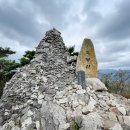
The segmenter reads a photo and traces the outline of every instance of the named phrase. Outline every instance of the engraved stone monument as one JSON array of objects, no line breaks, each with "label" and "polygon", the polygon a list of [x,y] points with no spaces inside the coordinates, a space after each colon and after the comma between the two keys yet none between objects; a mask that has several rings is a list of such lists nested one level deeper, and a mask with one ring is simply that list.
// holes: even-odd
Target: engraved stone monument
[{"label": "engraved stone monument", "polygon": [[93,44],[91,40],[89,39],[84,39],[81,49],[81,50],[77,59],[76,72],[78,76],[78,72],[80,71],[84,71],[85,73],[85,78],[97,77],[97,62],[96,58]]}]

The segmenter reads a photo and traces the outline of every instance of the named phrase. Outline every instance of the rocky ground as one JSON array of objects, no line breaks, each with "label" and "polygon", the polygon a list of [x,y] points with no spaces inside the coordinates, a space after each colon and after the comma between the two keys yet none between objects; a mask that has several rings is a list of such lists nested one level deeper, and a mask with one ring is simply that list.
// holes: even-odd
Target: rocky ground
[{"label": "rocky ground", "polygon": [[[78,125],[79,129],[80,130],[100,130],[104,129],[117,130],[129,130],[130,128],[130,101],[121,96],[115,95],[108,93],[106,88],[102,82],[99,79],[95,78],[89,78],[85,81],[87,82],[85,91],[81,86],[74,83],[69,86],[62,91],[57,92],[54,98],[53,102],[54,102],[60,106],[65,110],[65,118],[66,118],[68,122],[64,127],[70,127],[70,122],[73,118]],[[61,115],[63,115],[62,112]]]},{"label": "rocky ground", "polygon": [[75,61],[76,57],[70,57],[64,43],[60,33],[55,29],[51,29],[53,30],[48,31],[45,36],[41,41],[36,50],[36,54],[34,58],[29,65],[22,67],[12,78],[6,85],[4,90],[3,95],[0,101],[0,130],[130,130],[130,101],[123,97],[118,95],[114,95],[107,92],[107,89],[103,83],[99,79],[95,78],[86,78],[86,89],[82,89],[82,87],[77,84],[75,77]]}]

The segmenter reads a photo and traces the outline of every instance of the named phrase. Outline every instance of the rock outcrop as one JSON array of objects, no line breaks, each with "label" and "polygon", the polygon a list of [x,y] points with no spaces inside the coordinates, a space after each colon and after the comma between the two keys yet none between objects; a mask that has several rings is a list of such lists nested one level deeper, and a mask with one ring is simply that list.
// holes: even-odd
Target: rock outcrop
[{"label": "rock outcrop", "polygon": [[48,31],[45,36],[41,41],[37,48],[35,57],[30,64],[23,67],[12,78],[6,85],[4,89],[3,95],[0,101],[0,130],[130,130],[130,101],[122,97],[122,96],[110,94],[105,86],[99,79],[95,78],[90,78],[86,79],[85,90],[81,86],[77,84],[77,80],[75,80],[75,72],[76,68],[72,61],[68,63],[67,58],[69,55],[60,34],[56,29],[51,29],[53,30]]}]

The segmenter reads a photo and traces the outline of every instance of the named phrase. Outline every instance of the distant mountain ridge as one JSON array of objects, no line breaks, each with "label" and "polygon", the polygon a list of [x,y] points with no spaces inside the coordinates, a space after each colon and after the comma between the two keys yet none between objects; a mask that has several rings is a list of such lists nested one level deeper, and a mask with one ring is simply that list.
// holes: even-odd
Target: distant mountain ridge
[{"label": "distant mountain ridge", "polygon": [[[110,69],[99,69],[98,72],[98,77],[100,80],[103,74],[109,74],[113,75],[120,70]],[[121,70],[127,73],[127,75],[130,75],[130,70]]]},{"label": "distant mountain ridge", "polygon": [[[98,73],[106,74],[111,73],[117,73],[115,72],[119,71],[119,68],[118,70],[114,69],[100,69],[99,68]],[[127,72],[125,73],[130,73],[130,70],[123,70],[123,69],[121,70]]]}]

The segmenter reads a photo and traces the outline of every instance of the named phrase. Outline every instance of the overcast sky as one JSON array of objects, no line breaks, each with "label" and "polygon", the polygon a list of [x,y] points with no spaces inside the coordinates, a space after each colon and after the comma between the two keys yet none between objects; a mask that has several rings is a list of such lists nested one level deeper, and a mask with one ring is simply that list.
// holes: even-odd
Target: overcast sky
[{"label": "overcast sky", "polygon": [[85,37],[90,38],[94,44],[97,58],[98,62],[99,69],[106,69],[110,68],[117,69],[130,69],[130,0],[111,0],[113,1],[107,0],[75,0],[0,0],[0,46],[5,47],[9,47],[17,52],[13,57],[13,59],[19,59],[23,55],[24,51],[33,49],[37,46],[39,42],[44,36],[45,32],[54,27],[60,31],[64,40],[66,46],[70,46],[75,45],[76,50],[80,50],[82,42]]}]

